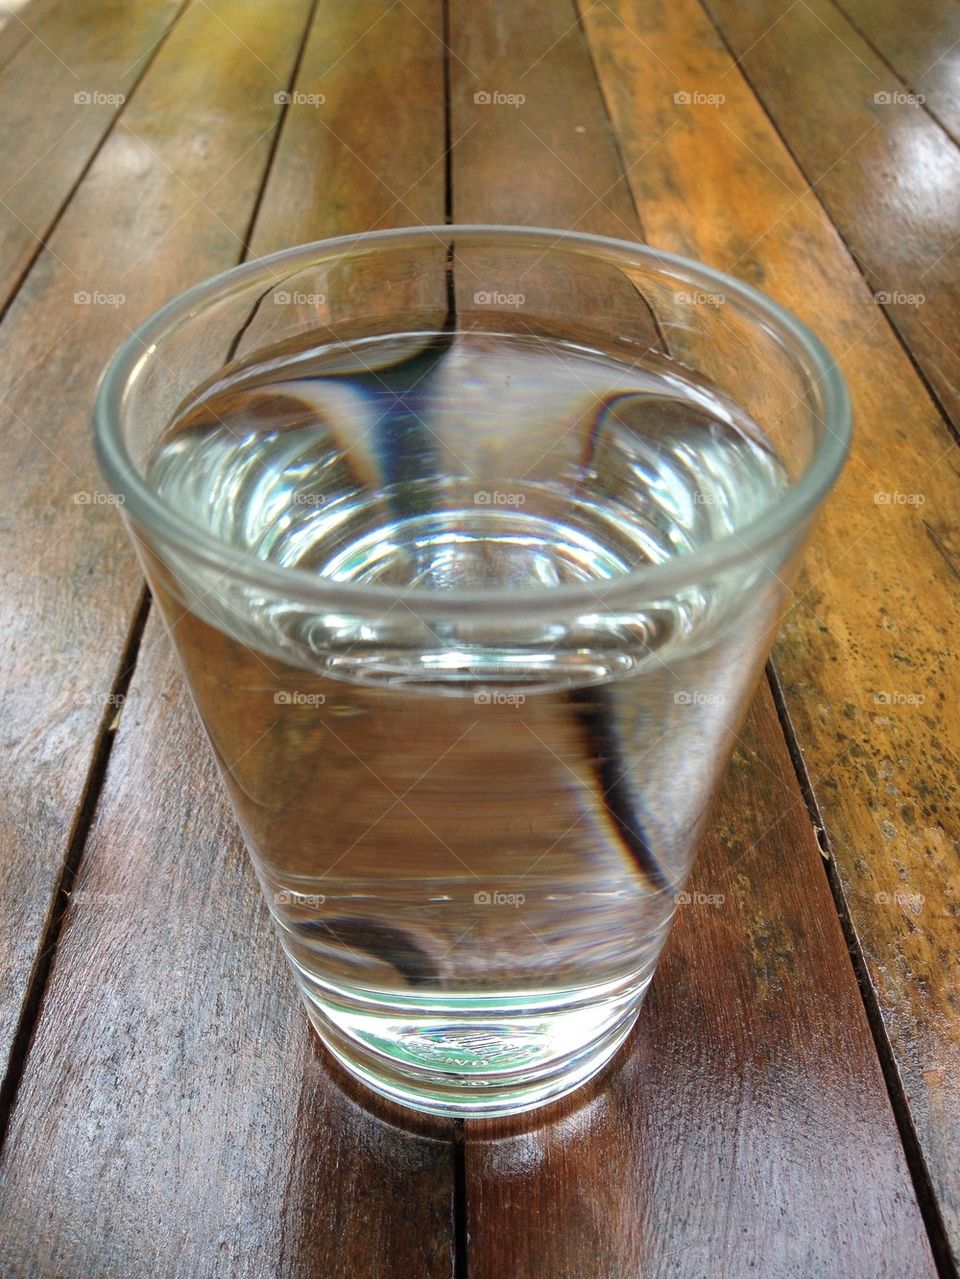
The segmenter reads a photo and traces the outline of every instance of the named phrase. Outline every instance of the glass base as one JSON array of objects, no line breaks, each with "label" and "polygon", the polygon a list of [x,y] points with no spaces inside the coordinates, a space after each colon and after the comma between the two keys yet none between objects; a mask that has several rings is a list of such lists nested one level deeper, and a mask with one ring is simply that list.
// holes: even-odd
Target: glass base
[{"label": "glass base", "polygon": [[324,991],[299,983],[311,1021],[328,1050],[349,1073],[380,1095],[396,1103],[430,1114],[461,1118],[496,1118],[530,1110],[565,1096],[596,1074],[616,1052],[634,1026],[650,977],[641,984],[593,999],[564,1005],[561,996],[516,998],[505,1009],[503,1000],[473,998],[450,1001],[442,1008],[425,1004],[382,1007],[355,993]]}]

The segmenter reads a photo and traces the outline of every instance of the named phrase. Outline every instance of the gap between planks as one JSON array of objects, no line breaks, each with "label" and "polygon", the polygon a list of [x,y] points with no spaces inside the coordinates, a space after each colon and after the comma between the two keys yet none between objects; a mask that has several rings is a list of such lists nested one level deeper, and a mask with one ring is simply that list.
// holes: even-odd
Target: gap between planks
[{"label": "gap between planks", "polygon": [[[740,58],[711,9],[709,0],[699,0],[701,7],[732,62],[743,78],[772,129],[804,180],[807,180],[807,171],[801,159],[781,129],[778,121],[768,108],[745,64],[747,51]],[[960,445],[960,427],[956,426],[945,406],[886,307],[874,302],[887,327],[903,351],[953,440]],[[812,195],[852,261],[871,294],[875,291],[861,262],[841,228],[832,216],[817,190],[817,183],[809,183],[805,192]],[[840,16],[852,26],[885,66],[889,64],[834,0],[829,0]],[[956,149],[956,142],[934,115],[926,113]],[[899,74],[890,68],[898,82],[903,83]]]},{"label": "gap between planks", "polygon": [[[135,674],[142,639],[153,601],[144,583],[123,648],[103,718],[98,729],[91,765],[67,846],[67,850],[13,1038],[7,1070],[0,1085],[0,1150],[4,1143],[18,1088],[26,1066],[34,1031],[40,1016],[46,987],[69,906],[70,890],[83,859],[87,840],[106,777],[118,719],[117,701],[124,696]],[[6,305],[0,313],[0,325],[80,186],[162,48],[193,0],[184,0],[174,18],[151,50],[126,99],[115,113],[19,277]],[[237,262],[244,262],[273,165],[289,103],[281,103],[262,176]],[[293,91],[319,1],[312,1],[286,86],[288,97]]]}]

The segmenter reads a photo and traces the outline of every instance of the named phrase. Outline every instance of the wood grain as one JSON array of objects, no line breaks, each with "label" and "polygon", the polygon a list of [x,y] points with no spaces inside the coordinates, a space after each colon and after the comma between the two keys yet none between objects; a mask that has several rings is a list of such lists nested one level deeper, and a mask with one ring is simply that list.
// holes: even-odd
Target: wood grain
[{"label": "wood grain", "polygon": [[[319,1049],[285,964],[158,615],[152,615],[121,718],[95,821],[78,875],[0,1165],[0,1271],[34,1276],[209,1275],[440,1276],[452,1273],[454,1156],[450,1124],[416,1119],[361,1095]],[[427,0],[393,8],[344,2],[322,4],[306,43],[294,90],[326,97],[324,118],[306,103],[288,109],[251,239],[258,251],[364,224],[443,219],[442,46],[424,34],[423,23],[439,23],[439,6]],[[418,107],[419,125],[391,155],[386,184],[359,161],[373,125],[407,92]],[[264,57],[264,25],[278,22],[252,7],[231,24]],[[166,243],[147,248],[143,266],[157,271],[172,247]],[[359,76],[369,87],[362,104],[347,89]],[[188,267],[199,275],[209,270],[194,254]]]},{"label": "wood grain", "polygon": [[956,338],[960,313],[960,152],[952,140],[922,108],[904,99],[909,92],[827,0],[792,5],[786,0],[704,0],[746,76],[860,266],[872,293],[912,354],[955,427],[960,427],[960,353]]},{"label": "wood grain", "polygon": [[449,1276],[452,1164],[450,1144],[425,1124],[401,1127],[386,1107],[376,1119],[339,1087],[322,1062],[285,964],[162,627],[156,617],[147,627],[140,664],[120,721],[103,799],[76,884],[4,1153],[0,1191],[0,1273],[81,1279],[128,1276]]},{"label": "wood grain", "polygon": [[[758,104],[695,2],[682,0],[668,8],[619,0],[607,10],[584,11],[585,27],[651,237],[657,244],[701,258],[758,284],[810,323],[836,357],[852,391],[856,424],[854,451],[813,539],[776,654],[792,720],[828,833],[836,873],[893,1051],[930,1177],[955,1244],[960,1243],[960,1015],[956,1006],[958,812],[955,782],[960,732],[951,691],[957,684],[955,527],[958,469],[949,433],[899,345],[875,310],[869,291]],[[724,93],[723,108],[677,106],[675,92]]]},{"label": "wood grain", "polygon": [[882,58],[910,91],[924,96],[926,109],[956,141],[960,140],[960,12],[954,0],[834,0],[835,5]]},{"label": "wood grain", "polygon": [[42,39],[46,37],[42,29],[46,20],[66,0],[35,0],[23,6],[16,0],[0,0],[0,68],[12,58],[22,46],[32,39]]},{"label": "wood grain", "polygon": [[[633,1042],[594,1091],[524,1122],[466,1123],[470,1274],[580,1275],[928,1275],[934,1269],[877,1059],[816,843],[765,683],[748,721],[691,889],[722,903],[690,907],[669,941]],[[623,201],[615,174],[620,163],[603,119],[603,106],[572,6],[513,2],[464,17],[455,6],[452,29],[454,121],[478,83],[526,93],[527,101],[481,133],[478,127],[453,154],[454,206],[460,219],[552,222],[637,236],[640,224]],[[645,145],[656,149],[670,123],[648,135]],[[606,190],[616,193],[616,211],[602,210]],[[638,78],[632,87],[644,94],[650,83]]]},{"label": "wood grain", "polygon": [[[30,260],[40,248],[68,194],[111,125],[146,62],[182,7],[181,0],[148,0],[133,7],[121,0],[85,0],[61,6],[43,25],[42,35],[29,35],[0,74],[0,118],[3,122],[0,154],[0,311],[6,305]],[[76,101],[78,93],[90,100]]]},{"label": "wood grain", "polygon": [[[89,437],[89,417],[97,376],[115,348],[137,323],[180,288],[237,260],[256,199],[279,110],[272,95],[293,67],[310,0],[286,0],[283,24],[263,13],[254,0],[235,0],[192,9],[173,31],[19,292],[3,323],[0,387],[5,474],[4,536],[0,541],[4,626],[0,650],[9,755],[0,807],[0,947],[5,977],[0,1019],[0,1057],[5,1065],[101,730],[115,715],[108,701],[141,589],[134,561],[112,506],[94,500],[99,488]],[[254,54],[224,27],[224,21],[241,27],[260,52]],[[78,289],[106,300],[75,303]],[[197,80],[192,59],[202,59],[208,73]],[[190,127],[191,146],[183,146],[183,131]]]},{"label": "wood grain", "polygon": [[780,729],[765,697],[753,711],[723,789],[719,809],[687,892],[694,899],[680,910],[638,1024],[624,1049],[594,1086],[536,1118],[466,1124],[471,1276],[481,1279],[510,1275],[611,1279],[634,1274],[649,1279],[738,1279],[756,1275],[910,1279],[935,1273],[885,1099],[855,983],[848,979],[825,985],[825,975],[844,973],[848,962],[810,826],[797,820],[796,782],[783,751],[770,749]]}]

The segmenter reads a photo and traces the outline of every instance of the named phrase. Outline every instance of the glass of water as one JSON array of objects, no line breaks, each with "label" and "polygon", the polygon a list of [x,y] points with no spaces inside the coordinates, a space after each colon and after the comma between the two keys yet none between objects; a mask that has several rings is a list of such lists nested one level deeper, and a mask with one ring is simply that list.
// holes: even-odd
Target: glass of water
[{"label": "glass of water", "polygon": [[378,1093],[424,1111],[459,1116],[508,1115],[562,1096],[595,1073],[628,1035],[648,987],[728,756],[778,623],[805,534],[844,461],[851,430],[845,385],[825,350],[800,322],[751,288],[693,262],[627,242],[527,228],[439,227],[374,233],[297,247],[225,273],[171,302],[125,342],[103,377],[96,409],[97,445],[220,767],[277,930],[313,1024],[333,1056]]}]

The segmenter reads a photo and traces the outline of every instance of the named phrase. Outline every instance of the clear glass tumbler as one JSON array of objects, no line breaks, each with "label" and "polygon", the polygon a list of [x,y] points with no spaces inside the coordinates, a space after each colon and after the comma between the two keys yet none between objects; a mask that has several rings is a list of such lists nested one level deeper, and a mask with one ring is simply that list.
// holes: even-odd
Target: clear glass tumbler
[{"label": "clear glass tumbler", "polygon": [[172,637],[307,1010],[323,1042],[348,1070],[389,1099],[436,1114],[489,1117],[524,1110],[564,1094],[595,1073],[628,1035],[650,981],[721,775],[780,617],[804,537],[844,460],[851,430],[845,386],[825,350],[800,322],[751,288],[695,263],[636,244],[538,229],[452,226],[373,233],[296,247],[217,276],[167,305],[126,341],[103,376],[96,408],[97,451]]}]

